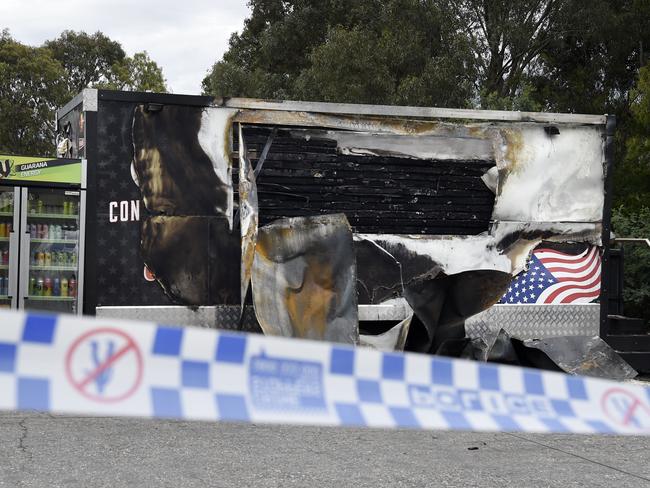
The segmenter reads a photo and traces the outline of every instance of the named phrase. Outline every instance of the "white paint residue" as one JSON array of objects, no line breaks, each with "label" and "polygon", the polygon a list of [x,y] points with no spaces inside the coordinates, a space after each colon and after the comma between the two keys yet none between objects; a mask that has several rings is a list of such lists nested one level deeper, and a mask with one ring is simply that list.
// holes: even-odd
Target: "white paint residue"
[{"label": "white paint residue", "polygon": [[215,173],[227,188],[228,193],[227,200],[227,207],[224,211],[228,220],[230,229],[232,230],[233,208],[232,163],[230,156],[230,150],[231,142],[230,138],[232,118],[239,110],[220,108],[205,108],[202,113],[200,129],[198,135],[198,140],[201,147],[211,160]]},{"label": "white paint residue", "polygon": [[414,254],[426,256],[440,265],[443,271],[448,275],[473,270],[493,270],[511,273],[511,260],[505,255],[500,253],[496,248],[496,242],[493,236],[486,235],[470,236],[429,236],[357,234],[354,239],[366,239],[375,243],[379,246],[391,248],[400,245]]},{"label": "white paint residue", "polygon": [[494,134],[497,164],[502,176],[492,216],[493,220],[529,222],[601,222],[604,200],[603,182],[604,178],[603,138],[601,127],[560,127],[560,134],[549,136],[541,125],[502,129]]},{"label": "white paint residue", "polygon": [[491,142],[487,137],[472,137],[462,134],[465,130],[461,126],[455,135],[397,135],[391,134],[344,131],[293,131],[293,134],[301,135],[306,139],[314,137],[333,140],[337,142],[337,149],[341,154],[363,156],[376,156],[389,155],[395,157],[401,157],[421,159],[460,160],[489,160],[494,158],[493,150]]}]

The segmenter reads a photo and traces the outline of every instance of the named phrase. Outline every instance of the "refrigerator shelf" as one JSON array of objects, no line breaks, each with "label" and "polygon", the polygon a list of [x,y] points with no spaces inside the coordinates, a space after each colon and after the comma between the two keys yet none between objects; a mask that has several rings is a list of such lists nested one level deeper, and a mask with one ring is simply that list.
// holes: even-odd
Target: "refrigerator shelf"
[{"label": "refrigerator shelf", "polygon": [[78,219],[78,215],[55,214],[37,213],[30,213],[26,215],[28,219],[36,218],[57,219],[74,219],[74,220]]},{"label": "refrigerator shelf", "polygon": [[63,239],[45,239],[35,238],[29,240],[33,243],[42,243],[63,244],[77,244],[77,240]]},{"label": "refrigerator shelf", "polygon": [[13,216],[13,212],[0,212],[0,216],[14,217]]},{"label": "refrigerator shelf", "polygon": [[77,266],[46,266],[30,265],[30,270],[36,270],[57,271],[77,271]]},{"label": "refrigerator shelf", "polygon": [[67,297],[59,296],[46,296],[28,295],[26,298],[30,300],[34,300],[35,301],[39,300],[46,301],[72,301],[76,300],[76,296],[65,296]]},{"label": "refrigerator shelf", "polygon": [[0,242],[8,242],[9,240],[9,238],[7,237],[0,237]]},{"label": "refrigerator shelf", "polygon": [[4,270],[9,268],[9,265],[0,265],[0,270]]}]

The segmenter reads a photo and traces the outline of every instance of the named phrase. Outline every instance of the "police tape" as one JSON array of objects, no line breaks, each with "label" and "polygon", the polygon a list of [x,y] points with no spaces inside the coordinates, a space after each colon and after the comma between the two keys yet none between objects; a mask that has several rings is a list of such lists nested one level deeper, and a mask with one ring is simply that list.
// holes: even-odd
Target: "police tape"
[{"label": "police tape", "polygon": [[638,434],[650,435],[650,388],[629,384],[530,369],[406,353],[391,353],[320,342],[233,333],[197,328],[185,328],[99,318],[0,312],[0,409],[45,411],[55,413],[243,422],[453,430]]}]

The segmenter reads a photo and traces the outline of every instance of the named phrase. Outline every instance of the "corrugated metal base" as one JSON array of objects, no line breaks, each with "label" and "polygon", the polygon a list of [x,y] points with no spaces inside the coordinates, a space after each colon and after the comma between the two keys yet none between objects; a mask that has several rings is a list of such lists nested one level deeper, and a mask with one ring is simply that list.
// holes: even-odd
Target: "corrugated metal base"
[{"label": "corrugated metal base", "polygon": [[[599,334],[600,304],[587,304],[583,305],[497,305],[467,320],[465,325],[467,336],[478,337],[489,331],[504,328],[511,336],[523,339],[530,339],[559,336],[574,335],[594,336]],[[185,325],[252,332],[261,332],[252,306],[248,306],[241,329],[239,325],[239,306],[225,305],[200,307],[193,309],[184,306],[118,307],[97,307],[96,312],[98,317],[108,317],[124,319],[153,321],[160,324],[175,325]],[[401,320],[409,314],[410,308],[399,300],[389,305],[360,305],[359,310],[359,320]]]},{"label": "corrugated metal base", "polygon": [[502,328],[512,336],[521,339],[531,339],[560,336],[579,335],[592,336],[599,335],[600,304],[586,304],[582,305],[496,305],[489,309],[468,319],[465,324],[467,336],[478,337],[489,331],[493,331]]},{"label": "corrugated metal base", "polygon": [[151,321],[159,324],[183,326],[193,326],[233,330],[239,330],[249,332],[261,332],[252,306],[247,306],[244,319],[240,329],[239,322],[240,306],[222,305],[224,306],[206,306],[193,309],[182,306],[152,306],[146,307],[142,306],[96,307],[96,316],[101,317],[107,317],[123,319]]},{"label": "corrugated metal base", "polygon": [[[173,325],[184,325],[255,332],[261,332],[252,306],[247,306],[244,321],[240,330],[239,325],[239,315],[240,307],[236,305],[224,305],[220,306],[206,306],[193,309],[182,306],[132,306],[96,307],[96,316],[135,320],[153,321],[160,324]],[[359,321],[401,321],[410,315],[411,311],[405,300],[399,299],[387,304],[359,306]]]}]

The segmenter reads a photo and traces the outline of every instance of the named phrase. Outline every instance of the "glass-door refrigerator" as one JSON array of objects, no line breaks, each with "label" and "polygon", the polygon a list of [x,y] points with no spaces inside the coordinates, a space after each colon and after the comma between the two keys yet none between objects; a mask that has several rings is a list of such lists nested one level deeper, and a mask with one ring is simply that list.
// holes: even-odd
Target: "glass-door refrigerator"
[{"label": "glass-door refrigerator", "polygon": [[19,239],[18,235],[19,223],[19,214],[16,210],[19,206],[19,189],[10,187],[0,187],[0,308],[16,308],[18,300],[17,290],[18,288],[18,261],[19,257],[18,248]]},{"label": "glass-door refrigerator", "polygon": [[19,273],[20,277],[19,308],[65,313],[77,313],[80,309],[81,288],[79,284],[80,278],[80,210],[83,205],[80,191],[43,188],[21,188],[21,237],[20,250],[21,256]]},{"label": "glass-door refrigerator", "polygon": [[85,191],[82,187],[82,160],[73,160],[0,156],[0,160],[10,161],[10,170],[4,171],[0,181],[0,306],[29,310],[78,314],[82,313],[85,204]]}]

